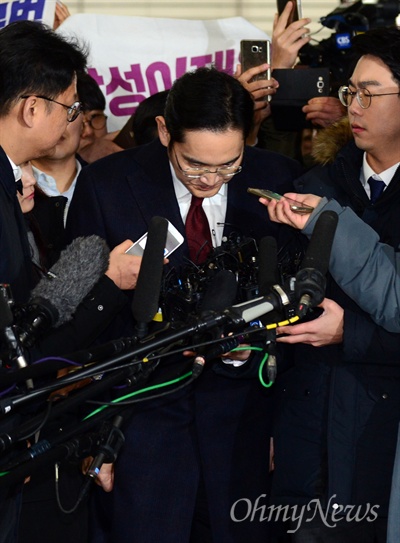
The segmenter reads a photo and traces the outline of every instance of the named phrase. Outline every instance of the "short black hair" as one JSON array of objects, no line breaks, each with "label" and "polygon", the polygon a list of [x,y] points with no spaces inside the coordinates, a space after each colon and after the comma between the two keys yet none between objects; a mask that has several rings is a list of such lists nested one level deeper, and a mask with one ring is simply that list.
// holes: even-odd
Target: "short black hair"
[{"label": "short black hair", "polygon": [[100,110],[104,111],[106,106],[106,101],[104,95],[95,79],[87,73],[79,73],[77,79],[77,88],[79,99],[82,102],[84,111],[95,110]]},{"label": "short black hair", "polygon": [[355,56],[358,59],[365,55],[370,55],[378,58],[389,68],[392,73],[394,79],[400,86],[400,30],[396,27],[379,27],[353,37],[352,44]]},{"label": "short black hair", "polygon": [[184,141],[185,131],[205,130],[219,132],[231,129],[242,131],[245,140],[251,130],[253,119],[253,101],[251,96],[238,80],[231,76],[214,68],[203,67],[191,72],[188,72],[174,82],[167,99],[164,115],[166,126],[171,137],[171,143]]},{"label": "short black hair", "polygon": [[134,139],[136,145],[141,145],[152,141],[158,137],[156,117],[164,114],[164,110],[169,92],[169,90],[165,90],[150,96],[139,104],[132,119],[132,128]]},{"label": "short black hair", "polygon": [[80,46],[76,40],[66,38],[56,33],[49,27],[41,23],[33,21],[18,21],[7,26],[0,31],[0,116],[6,115],[15,101],[22,95],[44,95],[50,98],[54,98],[66,90],[71,84],[76,73],[86,70],[87,54],[84,47]]}]

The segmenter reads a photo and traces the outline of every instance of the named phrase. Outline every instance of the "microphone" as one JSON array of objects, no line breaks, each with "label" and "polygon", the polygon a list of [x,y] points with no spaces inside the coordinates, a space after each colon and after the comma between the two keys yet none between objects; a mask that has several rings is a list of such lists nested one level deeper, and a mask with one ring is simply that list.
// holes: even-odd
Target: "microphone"
[{"label": "microphone", "polygon": [[[232,305],[236,298],[237,292],[237,282],[235,274],[228,270],[223,269],[217,272],[210,282],[205,293],[200,308],[200,318],[213,314],[213,312],[220,312]],[[238,341],[227,337],[224,341],[214,345],[201,347],[197,352],[193,362],[193,377],[197,378],[202,371],[207,360],[215,358],[230,351],[238,345]],[[221,333],[218,329],[212,335],[210,339],[213,340]]]},{"label": "microphone", "polygon": [[93,459],[86,475],[92,480],[96,480],[104,463],[112,463],[116,461],[120,450],[125,441],[125,438],[120,428],[122,424],[123,420],[122,416],[116,415],[111,423],[107,422],[104,422],[100,433],[102,439],[98,445],[98,450],[96,455]]},{"label": "microphone", "polygon": [[152,321],[158,310],[164,262],[164,255],[168,226],[168,220],[162,217],[154,216],[150,222],[146,245],[144,251],[139,274],[131,308],[134,317],[136,321],[136,333],[139,338],[143,338],[147,333],[147,325]]},{"label": "microphone", "polygon": [[259,294],[263,296],[269,294],[273,286],[279,283],[279,277],[277,253],[277,246],[276,239],[271,236],[266,236],[261,239],[259,244],[258,259],[258,276]]},{"label": "microphone", "polygon": [[[27,364],[22,345],[18,336],[13,329],[13,316],[7,297],[7,286],[3,284],[0,293],[0,331],[4,342],[8,349],[7,358],[9,360],[15,361],[19,369],[27,368]],[[33,383],[31,379],[27,379],[26,384],[28,389],[33,389]]]},{"label": "microphone", "polygon": [[50,328],[59,326],[71,320],[77,308],[108,268],[109,262],[109,250],[107,244],[101,237],[93,236],[76,238],[66,249],[62,251],[59,259],[32,291],[30,300],[25,308],[21,309],[21,313],[18,320],[18,327],[21,343],[28,348],[32,347],[38,338]]},{"label": "microphone", "polygon": [[315,307],[321,303],[325,296],[326,280],[326,274],[328,270],[331,250],[339,216],[334,211],[323,211],[319,217],[315,225],[306,254],[302,262],[300,269],[296,275],[295,296],[299,299],[298,310],[299,317],[303,317],[311,307]]}]

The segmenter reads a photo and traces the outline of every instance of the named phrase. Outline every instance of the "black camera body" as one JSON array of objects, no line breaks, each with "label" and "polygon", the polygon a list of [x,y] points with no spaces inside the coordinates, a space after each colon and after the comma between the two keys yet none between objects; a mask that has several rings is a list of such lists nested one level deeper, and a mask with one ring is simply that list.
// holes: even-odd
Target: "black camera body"
[{"label": "black camera body", "polygon": [[352,55],[351,40],[357,33],[366,31],[372,28],[394,26],[396,18],[400,11],[400,0],[379,0],[375,3],[364,3],[363,0],[359,0],[351,5],[340,6],[327,15],[320,19],[321,24],[335,31],[331,36],[315,45],[307,44],[303,46],[299,53],[301,64],[313,67],[330,67],[332,88],[334,91],[342,85],[347,83],[351,73],[353,60]]}]

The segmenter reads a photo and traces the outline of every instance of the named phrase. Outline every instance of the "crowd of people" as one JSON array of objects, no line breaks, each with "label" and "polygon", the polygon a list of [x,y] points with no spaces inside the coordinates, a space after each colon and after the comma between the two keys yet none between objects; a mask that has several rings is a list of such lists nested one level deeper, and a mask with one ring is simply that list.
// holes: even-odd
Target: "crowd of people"
[{"label": "crowd of people", "polygon": [[[270,66],[264,65],[230,75],[208,66],[184,74],[168,89],[143,101],[121,132],[108,134],[105,99],[98,85],[87,73],[87,52],[78,42],[34,21],[19,21],[0,30],[0,284],[10,286],[15,304],[27,304],[32,290],[46,276],[66,246],[79,237],[100,236],[109,246],[109,261],[104,274],[74,311],[72,320],[46,332],[33,347],[23,351],[29,365],[44,357],[59,357],[135,334],[138,325],[131,308],[143,258],[125,251],[148,230],[153,217],[166,217],[184,237],[184,242],[163,262],[164,276],[181,274],[188,264],[200,273],[206,261],[225,241],[237,236],[259,242],[268,235],[276,239],[279,268],[295,276],[318,218],[328,209],[339,215],[332,249],[325,296],[313,318],[290,325],[282,322],[267,339],[276,345],[278,374],[272,387],[263,387],[257,378],[266,341],[241,338],[240,346],[206,364],[200,376],[168,393],[136,404],[124,412],[121,425],[124,443],[115,462],[104,462],[82,503],[75,507],[81,489],[87,484],[89,459],[75,457],[43,465],[18,482],[5,485],[0,476],[0,543],[70,543],[372,543],[397,542],[400,532],[398,519],[400,448],[396,457],[400,411],[398,271],[397,249],[400,244],[397,209],[400,150],[400,30],[395,27],[373,29],[352,39],[353,63],[336,96],[312,98],[302,111],[313,127],[312,160],[301,151],[299,132],[281,133],[271,125],[271,103],[279,89],[279,80],[256,78]],[[294,68],[300,49],[310,42],[307,17],[289,24],[293,4],[289,1],[281,15],[274,20],[271,68]],[[17,454],[59,433],[66,420],[78,427],[87,406],[80,405],[42,424],[0,457],[2,473]],[[178,379],[193,367],[193,352],[166,351],[144,383],[152,389]],[[48,398],[0,418],[0,438],[43,410]],[[246,191],[248,187],[272,190],[312,207],[313,212],[303,215],[292,211],[287,199],[259,201]],[[15,373],[14,359],[8,360],[10,326],[4,310],[0,377]],[[106,402],[144,387],[141,380],[135,388],[105,390],[95,399]],[[60,3],[55,27],[69,14]],[[23,381],[11,393],[29,394]],[[8,396],[1,385],[0,398]]]}]

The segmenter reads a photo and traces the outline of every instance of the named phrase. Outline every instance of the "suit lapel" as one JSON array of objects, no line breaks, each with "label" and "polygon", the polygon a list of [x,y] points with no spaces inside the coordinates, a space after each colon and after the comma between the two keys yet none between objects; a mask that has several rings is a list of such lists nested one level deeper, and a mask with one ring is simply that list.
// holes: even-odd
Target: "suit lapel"
[{"label": "suit lapel", "polygon": [[143,220],[148,224],[153,216],[159,216],[167,218],[184,236],[185,230],[175,195],[170,169],[168,157],[165,147],[158,141],[142,147],[135,157],[136,162],[139,166],[138,170],[127,175],[126,179],[131,195],[136,201],[142,215]]}]

